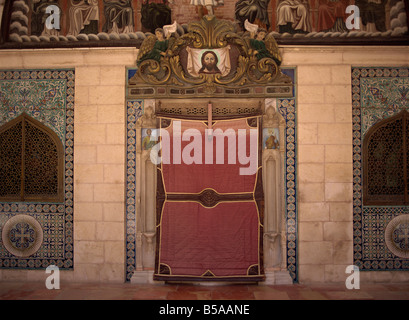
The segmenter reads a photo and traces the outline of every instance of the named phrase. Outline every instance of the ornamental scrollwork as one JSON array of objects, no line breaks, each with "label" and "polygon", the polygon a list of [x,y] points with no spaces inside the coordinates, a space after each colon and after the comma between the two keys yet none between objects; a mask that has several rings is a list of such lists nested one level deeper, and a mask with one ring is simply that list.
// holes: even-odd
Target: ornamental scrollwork
[{"label": "ornamental scrollwork", "polygon": [[138,68],[135,74],[129,81],[130,96],[133,92],[140,96],[149,95],[154,96],[161,93],[165,96],[176,94],[189,96],[227,96],[239,92],[243,95],[252,96],[273,96],[279,93],[281,97],[291,93],[292,83],[290,78],[280,72],[281,56],[273,35],[266,35],[266,31],[260,30],[256,33],[250,32],[250,36],[243,36],[236,33],[234,23],[224,20],[219,20],[213,16],[204,16],[201,20],[190,23],[185,34],[179,36],[175,33],[164,32],[163,29],[156,29],[155,34],[145,39],[140,48],[137,59]]}]

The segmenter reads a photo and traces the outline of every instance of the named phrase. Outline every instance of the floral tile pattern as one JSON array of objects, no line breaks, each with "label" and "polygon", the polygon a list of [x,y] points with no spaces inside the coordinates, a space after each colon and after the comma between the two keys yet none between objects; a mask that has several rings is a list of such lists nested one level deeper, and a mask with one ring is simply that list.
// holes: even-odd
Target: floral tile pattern
[{"label": "floral tile pattern", "polygon": [[135,269],[136,257],[136,248],[135,244],[136,238],[136,210],[135,206],[136,204],[135,200],[136,180],[136,165],[135,161],[136,157],[136,135],[135,126],[136,122],[143,112],[143,100],[126,100],[126,121],[127,129],[126,150],[127,154],[126,161],[126,234],[126,281],[130,281],[131,278]]},{"label": "floral tile pattern", "polygon": [[64,201],[59,203],[25,202],[0,202],[0,230],[11,217],[27,215],[34,218],[41,226],[43,237],[41,247],[33,254],[25,258],[17,257],[10,253],[0,240],[0,268],[18,268],[43,269],[52,264],[56,265],[62,269],[73,269],[73,189],[74,103],[75,69],[59,69],[57,70],[0,70],[0,126],[17,117],[24,112],[54,131],[61,140],[64,148]]},{"label": "floral tile pattern", "polygon": [[353,139],[353,215],[354,263],[362,270],[409,270],[409,261],[394,255],[388,248],[385,241],[385,231],[390,221],[396,217],[408,213],[409,207],[399,206],[364,206],[362,201],[363,179],[363,166],[362,151],[364,137],[370,127],[382,120],[388,118],[409,107],[409,69],[404,67],[357,67],[352,69]]},{"label": "floral tile pattern", "polygon": [[298,282],[297,262],[297,210],[296,201],[297,197],[296,186],[296,156],[297,152],[296,143],[296,101],[294,97],[293,99],[277,99],[278,110],[286,121],[285,140],[286,155],[285,166],[285,179],[286,209],[287,253],[287,267],[295,283]]}]

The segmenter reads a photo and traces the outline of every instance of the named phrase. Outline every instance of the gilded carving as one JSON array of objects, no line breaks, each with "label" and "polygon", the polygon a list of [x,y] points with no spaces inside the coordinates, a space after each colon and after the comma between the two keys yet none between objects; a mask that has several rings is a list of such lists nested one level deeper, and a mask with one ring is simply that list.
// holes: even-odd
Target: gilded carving
[{"label": "gilded carving", "polygon": [[197,97],[218,96],[223,97],[236,95],[257,97],[276,96],[285,96],[293,93],[291,79],[280,71],[281,57],[274,37],[259,29],[255,40],[253,34],[249,36],[242,36],[235,33],[234,23],[226,20],[219,20],[212,16],[204,16],[200,21],[196,21],[189,24],[187,33],[179,37],[174,34],[165,38],[162,31],[158,30],[155,36],[148,37],[141,46],[137,60],[138,69],[128,84],[129,96],[133,94],[142,97],[170,96],[175,95],[188,98]]}]

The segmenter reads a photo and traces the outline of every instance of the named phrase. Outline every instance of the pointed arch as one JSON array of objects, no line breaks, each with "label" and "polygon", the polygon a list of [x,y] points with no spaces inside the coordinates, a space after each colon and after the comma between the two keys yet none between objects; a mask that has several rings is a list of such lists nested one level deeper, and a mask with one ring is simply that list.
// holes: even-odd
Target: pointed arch
[{"label": "pointed arch", "polygon": [[365,205],[405,205],[409,203],[408,188],[408,171],[409,123],[408,111],[404,110],[393,116],[383,120],[371,127],[364,138],[363,145],[363,200]]},{"label": "pointed arch", "polygon": [[64,151],[63,144],[55,132],[37,120],[25,113],[24,113],[0,127],[0,182],[0,201],[31,201],[54,202],[62,202],[64,197],[63,186],[63,171]]}]

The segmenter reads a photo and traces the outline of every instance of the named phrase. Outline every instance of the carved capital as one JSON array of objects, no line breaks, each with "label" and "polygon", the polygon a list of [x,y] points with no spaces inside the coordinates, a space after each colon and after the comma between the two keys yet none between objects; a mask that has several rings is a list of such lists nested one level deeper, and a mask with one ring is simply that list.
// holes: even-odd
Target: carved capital
[{"label": "carved capital", "polygon": [[147,232],[143,234],[145,237],[149,245],[151,245],[153,242],[154,238],[156,234],[156,232]]},{"label": "carved capital", "polygon": [[156,127],[156,117],[154,113],[154,110],[152,106],[147,106],[149,107],[146,107],[143,115],[137,120],[136,125],[137,127],[144,128],[151,128]]},{"label": "carved capital", "polygon": [[274,107],[272,106],[267,107],[267,108],[263,117],[263,128],[279,127],[279,116]]},{"label": "carved capital", "polygon": [[279,235],[279,233],[273,232],[266,232],[268,233],[264,233],[264,237],[266,241],[267,240],[270,244],[273,244],[276,240],[276,239]]}]

